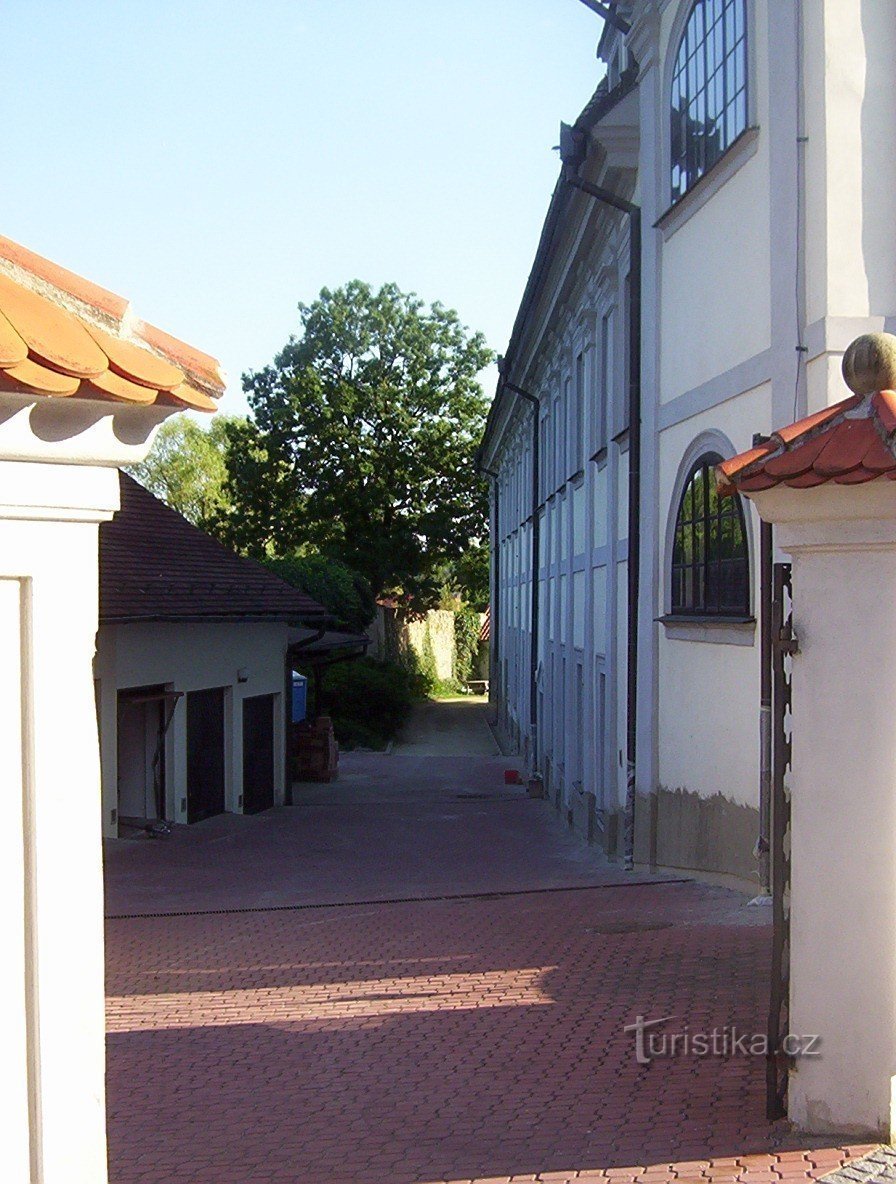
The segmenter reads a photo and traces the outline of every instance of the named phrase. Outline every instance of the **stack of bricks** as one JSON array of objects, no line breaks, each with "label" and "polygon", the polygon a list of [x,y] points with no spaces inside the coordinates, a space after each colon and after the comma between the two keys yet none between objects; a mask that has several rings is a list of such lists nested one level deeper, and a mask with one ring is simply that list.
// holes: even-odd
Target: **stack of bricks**
[{"label": "stack of bricks", "polygon": [[293,775],[295,780],[315,782],[330,782],[336,779],[338,771],[338,746],[336,742],[331,717],[321,716],[312,722],[303,722],[293,725]]}]

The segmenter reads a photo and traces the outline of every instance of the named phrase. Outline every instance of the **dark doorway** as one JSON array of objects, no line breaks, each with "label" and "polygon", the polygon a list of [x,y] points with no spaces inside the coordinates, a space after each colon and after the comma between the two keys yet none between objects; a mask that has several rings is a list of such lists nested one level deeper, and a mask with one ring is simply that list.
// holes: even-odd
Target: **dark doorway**
[{"label": "dark doorway", "polygon": [[246,698],[243,703],[243,813],[255,813],[272,807],[274,803],[274,708],[275,696],[271,694]]},{"label": "dark doorway", "polygon": [[187,693],[187,806],[188,822],[193,823],[225,811],[224,716],[225,694],[223,687]]},{"label": "dark doorway", "polygon": [[117,738],[118,801],[118,820],[155,820],[165,818],[165,762],[164,757],[165,701],[163,688],[147,687],[118,693]]}]

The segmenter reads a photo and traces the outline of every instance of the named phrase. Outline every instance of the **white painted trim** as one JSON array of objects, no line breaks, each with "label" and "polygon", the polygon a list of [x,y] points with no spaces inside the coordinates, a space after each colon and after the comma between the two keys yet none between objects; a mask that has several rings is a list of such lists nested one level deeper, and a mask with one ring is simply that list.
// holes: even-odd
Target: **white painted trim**
[{"label": "white painted trim", "polygon": [[659,406],[657,417],[657,425],[660,432],[676,425],[696,415],[702,414],[771,380],[773,357],[770,349],[757,354],[694,388]]}]

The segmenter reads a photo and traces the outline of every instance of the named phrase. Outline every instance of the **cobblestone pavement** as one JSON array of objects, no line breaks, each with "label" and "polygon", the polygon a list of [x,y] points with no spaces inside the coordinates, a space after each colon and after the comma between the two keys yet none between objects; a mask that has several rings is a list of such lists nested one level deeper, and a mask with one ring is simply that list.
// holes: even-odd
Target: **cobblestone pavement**
[{"label": "cobblestone pavement", "polygon": [[[443,885],[446,859],[467,896],[388,903],[328,903],[323,870],[314,882],[323,903],[266,911],[120,916],[108,919],[108,1094],[112,1184],[262,1184],[429,1184],[433,1182],[581,1181],[788,1184],[819,1177],[870,1150],[834,1139],[806,1141],[763,1119],[764,1060],[760,1057],[663,1057],[638,1065],[632,1035],[622,1030],[637,1017],[671,1017],[664,1030],[762,1032],[766,1002],[767,910],[748,908],[740,893],[688,882],[638,883],[593,864],[593,888],[582,877],[558,887],[563,860],[532,866],[524,892],[510,882],[501,856],[491,889],[478,829],[505,806],[471,799],[440,811],[455,816],[439,824],[427,787],[417,812],[401,813],[407,846],[424,849],[436,884]],[[356,803],[368,845],[393,842],[387,792],[381,802],[368,792]],[[312,823],[324,847],[344,823],[343,791],[332,789],[332,809],[319,793]],[[546,803],[526,803],[531,833],[562,850],[566,837]],[[133,900],[151,905],[154,880],[151,864],[129,861]],[[220,862],[221,881],[228,883],[228,858],[251,880],[253,863],[230,844]],[[333,845],[330,875],[351,877],[351,852]],[[193,899],[211,905],[215,898],[202,863]],[[409,895],[402,863],[392,867],[391,898]],[[147,844],[147,858],[167,859],[164,844]],[[457,831],[466,825],[472,838],[465,853]],[[126,902],[126,874],[119,867],[121,901]],[[414,886],[429,885],[415,863]],[[192,874],[187,860],[177,870],[187,882]]]}]

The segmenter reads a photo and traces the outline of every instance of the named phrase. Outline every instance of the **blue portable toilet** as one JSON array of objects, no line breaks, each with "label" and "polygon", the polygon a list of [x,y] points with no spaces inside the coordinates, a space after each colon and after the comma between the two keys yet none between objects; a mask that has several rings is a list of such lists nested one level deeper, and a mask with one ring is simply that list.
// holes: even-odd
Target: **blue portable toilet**
[{"label": "blue portable toilet", "polygon": [[293,671],[292,682],[292,713],[291,718],[293,723],[303,722],[306,718],[307,712],[307,678]]}]

